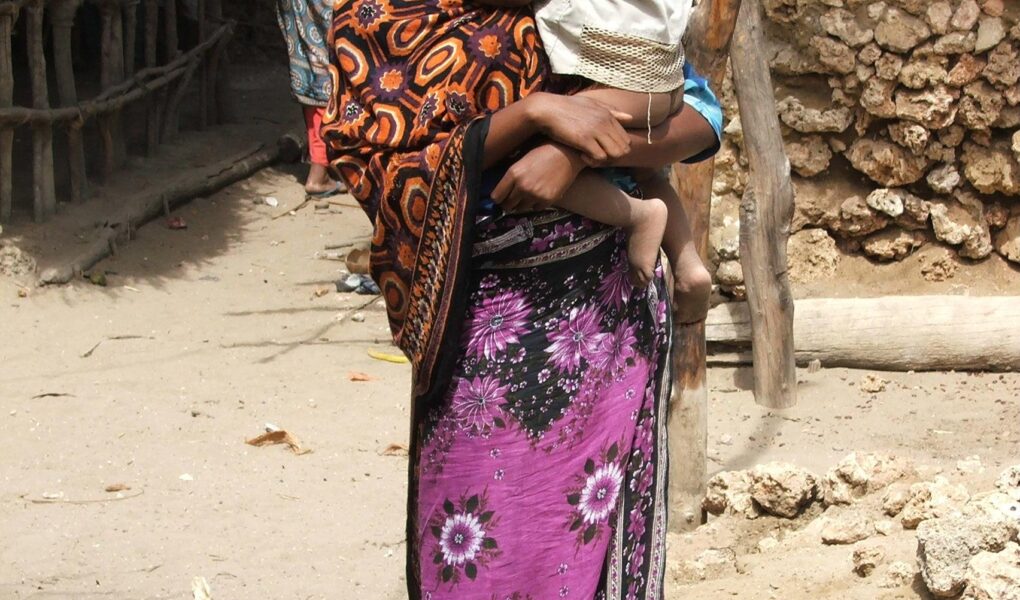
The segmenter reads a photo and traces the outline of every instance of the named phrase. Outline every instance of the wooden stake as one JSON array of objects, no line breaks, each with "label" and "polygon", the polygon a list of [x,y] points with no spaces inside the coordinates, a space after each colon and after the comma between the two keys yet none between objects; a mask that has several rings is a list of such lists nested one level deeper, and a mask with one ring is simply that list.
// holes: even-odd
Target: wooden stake
[{"label": "wooden stake", "polygon": [[733,42],[732,63],[734,82],[744,134],[745,155],[749,163],[749,182],[741,203],[740,252],[748,300],[752,315],[755,399],[757,403],[770,408],[787,408],[796,404],[796,381],[793,330],[794,305],[788,282],[786,248],[794,206],[789,161],[785,153],[776,107],[762,29],[761,0],[744,0]]},{"label": "wooden stake", "polygon": [[[145,16],[144,43],[144,61],[146,69],[151,69],[157,65],[157,51],[159,24],[159,13],[158,0],[145,0],[144,9]],[[156,152],[159,142],[159,104],[154,96],[147,96],[146,101],[146,156],[152,156]]]},{"label": "wooden stake", "polygon": [[[207,129],[209,122],[210,98],[209,64],[210,62],[204,54],[200,59],[199,76],[199,129]],[[207,6],[206,0],[197,0],[198,36],[198,43],[201,44],[207,39],[206,5]]]},{"label": "wooden stake", "polygon": [[164,50],[166,55],[165,59],[166,63],[176,58],[180,51],[177,28],[177,13],[176,8],[177,0],[165,0],[164,9],[164,15],[165,41]]},{"label": "wooden stake", "polygon": [[[33,182],[34,218],[36,222],[43,222],[56,214],[56,200],[53,170],[52,125],[47,122],[33,125]],[[32,88],[33,107],[37,109],[49,109],[46,63],[44,48],[44,0],[31,0],[25,7],[27,14],[27,48]]]},{"label": "wooden stake", "polygon": [[137,17],[137,7],[140,0],[124,0],[122,11],[124,34],[124,77],[130,77],[135,73],[136,57]]},{"label": "wooden stake", "polygon": [[[105,0],[99,4],[102,18],[102,42],[101,85],[104,91],[122,82],[124,78],[124,53],[122,16],[118,0]],[[107,181],[119,165],[124,154],[124,140],[118,111],[97,119],[103,147],[103,157],[102,178]]]},{"label": "wooden stake", "polygon": [[[219,43],[212,53],[209,63],[209,84],[214,97],[210,107],[210,122],[216,124],[228,122],[232,119],[231,97],[229,92],[230,70],[230,61],[225,58],[227,48],[230,42],[229,36]],[[207,0],[207,9],[209,21],[217,28],[224,24],[222,9],[222,0]]]},{"label": "wooden stake", "polygon": [[[52,40],[54,61],[60,105],[67,107],[77,105],[78,101],[71,49],[71,35],[76,13],[83,0],[54,0],[51,4],[50,16],[53,33]],[[71,122],[67,126],[69,168],[71,184],[71,202],[80,203],[88,196],[88,187],[84,147],[80,123]]]},{"label": "wooden stake", "polygon": [[[703,522],[704,514],[701,506],[707,480],[706,452],[707,448],[708,389],[706,379],[706,357],[705,322],[682,324],[675,319],[673,334],[673,380],[668,424],[670,464],[669,481],[670,510],[669,529],[675,532],[692,530]],[[716,90],[721,89],[730,42],[741,0],[703,0],[693,14],[688,32],[689,42],[685,44],[688,59]],[[693,240],[703,261],[707,261],[710,204],[714,160],[708,160],[692,165],[677,164],[674,168],[678,193],[691,225]]]},{"label": "wooden stake", "polygon": [[178,134],[179,128],[179,107],[187,92],[188,87],[193,76],[200,62],[194,62],[189,64],[183,76],[179,78],[173,92],[169,92],[164,114],[164,120],[163,137],[166,139],[173,139]]},{"label": "wooden stake", "polygon": [[[177,0],[165,0],[164,9],[165,47],[166,61],[172,61],[180,53],[177,29],[177,13],[176,8]],[[162,137],[169,140],[176,135],[179,129],[179,119],[172,100],[179,94],[168,89],[163,91],[160,96],[161,111],[163,116]],[[185,79],[191,78],[189,74]],[[186,81],[183,82],[186,88]]]},{"label": "wooden stake", "polygon": [[[13,75],[11,38],[13,31],[13,26],[18,14],[18,6],[13,3],[2,3],[0,7],[0,108],[9,107],[13,104],[13,88],[14,84]],[[13,201],[12,174],[13,128],[5,127],[0,130],[0,222],[8,222],[11,217]]]}]

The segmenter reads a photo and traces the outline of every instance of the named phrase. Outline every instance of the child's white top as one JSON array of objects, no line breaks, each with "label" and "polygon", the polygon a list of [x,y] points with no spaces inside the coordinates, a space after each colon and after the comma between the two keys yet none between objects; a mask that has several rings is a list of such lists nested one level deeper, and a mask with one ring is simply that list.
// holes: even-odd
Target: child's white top
[{"label": "child's white top", "polygon": [[538,27],[554,73],[581,76],[609,87],[640,92],[658,93],[675,90],[683,84],[682,70],[684,59],[682,40],[692,9],[692,0],[539,0],[534,4]]}]

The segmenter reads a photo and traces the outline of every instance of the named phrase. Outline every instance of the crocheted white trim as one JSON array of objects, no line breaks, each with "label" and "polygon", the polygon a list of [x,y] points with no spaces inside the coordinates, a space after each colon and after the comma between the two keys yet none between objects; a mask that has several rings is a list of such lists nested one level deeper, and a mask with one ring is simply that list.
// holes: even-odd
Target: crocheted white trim
[{"label": "crocheted white trim", "polygon": [[623,34],[605,29],[583,25],[575,74],[612,88],[648,93],[661,93],[673,91],[683,86],[684,51],[681,44],[671,45],[628,34]]}]

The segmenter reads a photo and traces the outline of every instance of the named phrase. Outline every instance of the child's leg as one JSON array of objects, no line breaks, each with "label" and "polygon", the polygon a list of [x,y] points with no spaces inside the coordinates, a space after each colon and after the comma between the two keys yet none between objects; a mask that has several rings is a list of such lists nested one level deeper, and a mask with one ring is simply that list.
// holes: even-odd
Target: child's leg
[{"label": "child's leg", "polygon": [[583,171],[556,206],[605,224],[622,228],[628,234],[628,257],[631,268],[631,281],[637,286],[644,287],[651,281],[667,222],[667,209],[665,204],[659,199],[640,200],[629,196],[603,177],[590,171]]},{"label": "child's leg", "polygon": [[682,90],[662,93],[651,93],[635,92],[605,87],[593,86],[577,93],[577,95],[592,98],[618,111],[631,115],[631,119],[620,123],[627,129],[643,129],[650,126],[657,126],[681,108],[682,100]]},{"label": "child's leg", "polygon": [[673,271],[678,320],[682,323],[696,322],[705,318],[711,291],[711,276],[701,260],[694,242],[687,216],[677,195],[666,178],[653,171],[639,170],[636,174],[646,195],[661,198],[666,205],[668,212],[667,227],[663,245]]}]

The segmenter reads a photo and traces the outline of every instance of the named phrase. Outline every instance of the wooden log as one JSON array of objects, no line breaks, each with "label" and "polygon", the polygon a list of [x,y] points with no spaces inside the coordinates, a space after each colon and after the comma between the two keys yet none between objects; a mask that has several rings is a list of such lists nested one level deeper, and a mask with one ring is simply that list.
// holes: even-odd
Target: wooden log
[{"label": "wooden log", "polygon": [[[36,123],[33,127],[33,182],[34,218],[36,222],[43,222],[56,214],[56,199],[53,168],[52,125],[48,123]],[[33,0],[25,6],[27,20],[26,25],[26,40],[32,90],[33,107],[37,109],[48,109],[49,105],[46,63],[44,47],[44,0]]]},{"label": "wooden log", "polygon": [[765,49],[761,0],[744,0],[740,9],[731,58],[734,82],[744,134],[744,152],[749,164],[749,181],[740,206],[740,252],[749,306],[752,310],[754,369],[754,395],[757,403],[772,408],[786,408],[796,404],[796,380],[793,337],[794,305],[788,282],[786,248],[794,206],[789,161],[785,153]]},{"label": "wooden log", "polygon": [[[153,69],[157,64],[158,37],[159,27],[159,11],[158,0],[145,0],[144,9],[145,16],[144,41],[144,61],[146,69]],[[159,145],[160,123],[160,104],[154,96],[146,96],[146,156],[154,155]]]},{"label": "wooden log", "polygon": [[125,209],[118,215],[106,220],[108,225],[103,228],[98,238],[91,243],[76,257],[64,265],[47,269],[40,274],[39,284],[63,284],[91,268],[101,260],[111,255],[113,248],[130,237],[130,233],[150,220],[164,214],[165,207],[172,208],[196,197],[209,195],[273,163],[279,159],[284,148],[293,142],[287,135],[274,144],[262,144],[240,157],[223,161],[208,171],[213,174],[190,179],[146,195],[139,201],[129,203],[130,208]]},{"label": "wooden log", "polygon": [[[670,466],[669,481],[670,514],[668,522],[671,531],[686,531],[701,525],[705,516],[701,506],[707,480],[707,446],[708,390],[706,382],[706,348],[704,323],[681,323],[674,318],[672,369],[673,377],[668,424]],[[741,0],[703,0],[694,13],[688,30],[687,57],[709,81],[714,89],[721,89],[730,42]],[[714,161],[708,160],[692,165],[675,165],[674,172],[678,194],[691,226],[693,240],[703,261],[707,261],[710,202]]]},{"label": "wooden log", "polygon": [[[19,8],[17,4],[10,2],[0,4],[0,110],[11,106],[13,102],[13,90],[14,84],[12,58],[12,46],[11,42],[14,23],[17,17]],[[0,127],[0,223],[10,221],[13,205],[12,173],[13,127]]]},{"label": "wooden log", "polygon": [[130,77],[134,75],[136,63],[137,11],[139,0],[124,0],[122,10],[122,14],[124,34],[124,77]]},{"label": "wooden log", "polygon": [[[101,86],[104,91],[124,81],[124,54],[122,14],[118,0],[103,0],[99,4],[102,19],[101,64]],[[98,122],[103,151],[103,162],[101,173],[103,179],[108,180],[121,162],[124,155],[124,139],[118,112],[114,111],[99,118]]]},{"label": "wooden log", "polygon": [[[60,105],[67,107],[77,105],[78,99],[72,58],[71,37],[75,17],[82,0],[54,0],[51,4],[50,17],[53,34],[52,39],[54,63]],[[71,203],[80,203],[88,196],[88,187],[82,130],[79,123],[71,122],[67,126],[69,173],[70,171]]]},{"label": "wooden log", "polygon": [[[928,296],[894,296],[873,298],[801,299],[797,301],[794,337],[797,361],[802,364],[818,359],[825,367],[846,367],[896,371],[949,370],[1020,371],[1020,297]],[[752,337],[750,309],[746,303],[727,303],[711,309],[707,321],[708,343],[723,348],[746,348]]]}]

